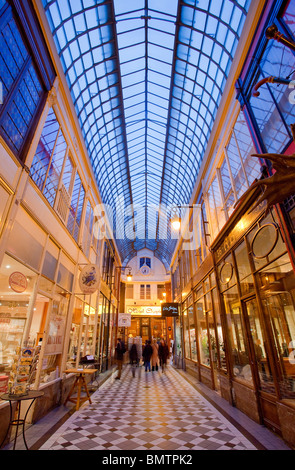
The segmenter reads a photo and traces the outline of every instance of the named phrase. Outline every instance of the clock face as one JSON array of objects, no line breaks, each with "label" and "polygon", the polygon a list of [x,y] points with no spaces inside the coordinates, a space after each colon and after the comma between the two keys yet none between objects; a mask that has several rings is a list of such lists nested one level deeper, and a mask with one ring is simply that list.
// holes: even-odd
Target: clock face
[{"label": "clock face", "polygon": [[141,269],[141,273],[144,275],[148,275],[150,271],[149,267],[145,266],[144,265]]}]

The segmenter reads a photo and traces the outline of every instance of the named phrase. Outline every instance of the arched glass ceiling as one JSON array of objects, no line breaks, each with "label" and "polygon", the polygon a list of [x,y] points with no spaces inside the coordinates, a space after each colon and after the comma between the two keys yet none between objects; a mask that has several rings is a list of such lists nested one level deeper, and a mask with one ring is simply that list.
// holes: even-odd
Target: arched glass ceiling
[{"label": "arched glass ceiling", "polygon": [[[68,83],[103,201],[112,208],[116,239],[123,260],[130,259],[139,248],[148,247],[168,266],[176,243],[168,237],[160,237],[158,214],[153,208],[187,204],[191,196],[244,23],[250,0],[42,0]],[[131,230],[121,239],[129,214],[125,211],[125,217],[118,216],[118,197],[126,209],[133,202],[135,211],[136,240]]]}]

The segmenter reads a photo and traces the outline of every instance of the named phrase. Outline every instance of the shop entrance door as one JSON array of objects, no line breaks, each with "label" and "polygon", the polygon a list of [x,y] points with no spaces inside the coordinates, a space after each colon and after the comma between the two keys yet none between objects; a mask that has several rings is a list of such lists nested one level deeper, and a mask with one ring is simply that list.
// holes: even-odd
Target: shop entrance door
[{"label": "shop entrance door", "polygon": [[253,382],[258,399],[258,403],[262,421],[267,425],[276,431],[280,431],[279,419],[277,413],[275,386],[271,368],[269,355],[270,351],[266,349],[266,345],[258,313],[258,308],[256,298],[252,298],[243,302],[245,307],[247,336],[248,336],[250,342],[249,347],[251,368],[253,375]]},{"label": "shop entrance door", "polygon": [[146,341],[151,339],[150,330],[150,319],[148,318],[142,318],[141,321],[141,332],[140,336],[142,337],[142,344],[144,345]]}]

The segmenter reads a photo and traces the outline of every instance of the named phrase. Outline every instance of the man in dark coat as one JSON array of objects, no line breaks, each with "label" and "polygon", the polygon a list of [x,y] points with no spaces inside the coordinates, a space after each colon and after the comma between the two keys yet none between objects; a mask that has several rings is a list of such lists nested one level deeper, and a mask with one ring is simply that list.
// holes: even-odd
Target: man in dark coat
[{"label": "man in dark coat", "polygon": [[160,365],[162,366],[162,372],[164,372],[167,360],[169,356],[169,350],[167,345],[164,339],[161,339],[160,345],[159,346],[158,353],[160,361]]},{"label": "man in dark coat", "polygon": [[119,337],[117,340],[117,345],[115,349],[116,355],[117,366],[118,374],[116,378],[116,379],[120,379],[121,377],[122,368],[123,364],[124,354],[126,351],[124,343]]},{"label": "man in dark coat", "polygon": [[151,341],[147,341],[145,346],[143,350],[143,360],[145,365],[145,369],[146,373],[148,368],[151,372],[151,369],[150,360],[153,353],[153,350],[151,345]]}]

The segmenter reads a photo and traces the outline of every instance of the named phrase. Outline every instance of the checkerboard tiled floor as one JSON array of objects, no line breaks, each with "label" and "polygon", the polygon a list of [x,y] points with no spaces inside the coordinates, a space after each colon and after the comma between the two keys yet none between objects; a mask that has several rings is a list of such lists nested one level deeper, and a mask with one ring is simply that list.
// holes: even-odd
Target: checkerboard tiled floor
[{"label": "checkerboard tiled floor", "polygon": [[256,447],[218,411],[191,385],[175,370],[170,366],[164,374],[160,371],[145,372],[143,367],[136,368],[136,377],[132,377],[130,366],[126,366],[120,380],[114,380],[114,376],[102,385],[92,396],[92,404],[86,402],[79,411],[74,413],[41,448],[41,450],[145,450],[246,450],[252,450]]}]

